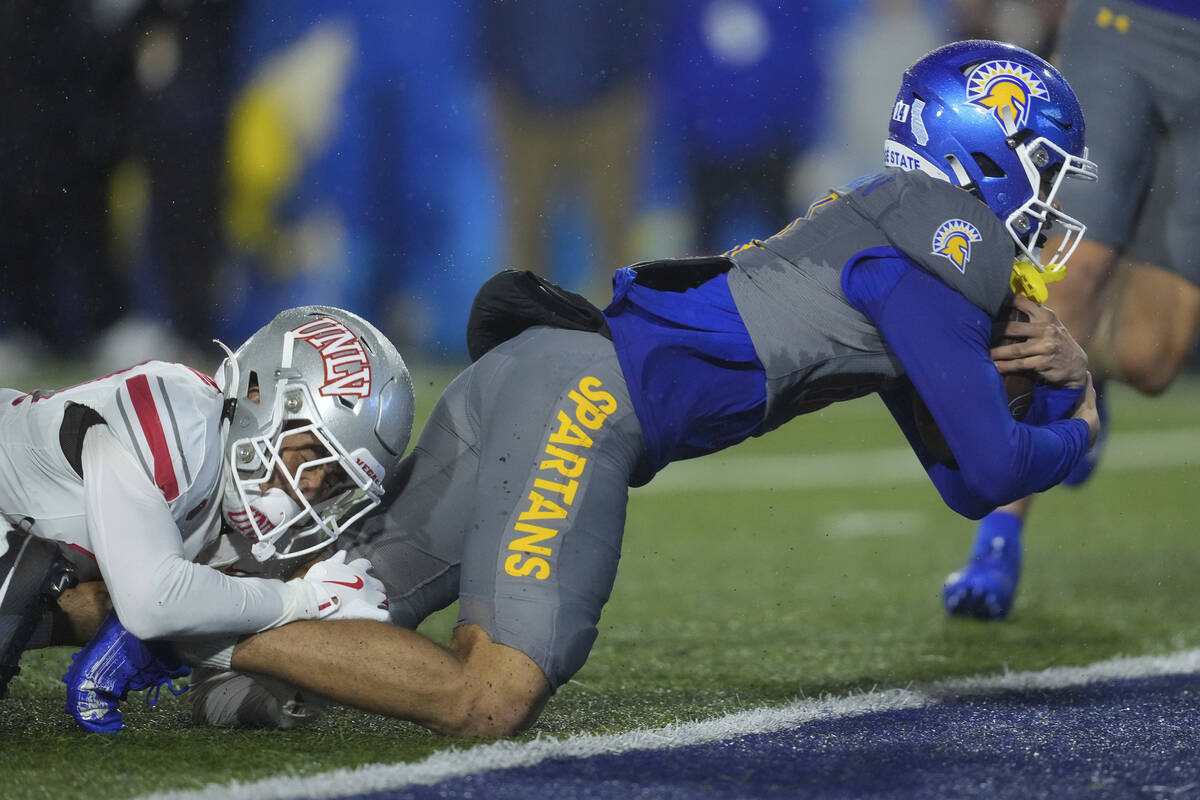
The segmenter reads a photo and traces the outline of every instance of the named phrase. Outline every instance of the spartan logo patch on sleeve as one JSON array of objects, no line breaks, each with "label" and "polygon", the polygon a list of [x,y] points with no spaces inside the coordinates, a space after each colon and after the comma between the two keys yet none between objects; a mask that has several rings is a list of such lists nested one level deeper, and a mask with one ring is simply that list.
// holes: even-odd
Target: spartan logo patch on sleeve
[{"label": "spartan logo patch on sleeve", "polygon": [[878,228],[892,246],[991,316],[996,314],[1008,294],[1015,246],[998,217],[982,202],[968,192],[921,170],[905,171],[890,169],[886,172],[893,182],[870,184],[870,191],[856,190],[846,196],[847,203]]},{"label": "spartan logo patch on sleeve", "polygon": [[932,239],[931,250],[932,254],[944,257],[956,266],[959,272],[965,274],[967,265],[971,257],[971,245],[982,241],[982,236],[977,228],[968,221],[958,218],[946,220],[937,228]]}]

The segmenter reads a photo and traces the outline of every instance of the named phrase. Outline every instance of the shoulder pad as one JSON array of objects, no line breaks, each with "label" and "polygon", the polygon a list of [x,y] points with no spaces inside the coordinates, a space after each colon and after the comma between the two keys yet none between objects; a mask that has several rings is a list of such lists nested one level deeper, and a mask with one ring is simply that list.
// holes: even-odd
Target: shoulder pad
[{"label": "shoulder pad", "polygon": [[216,380],[211,376],[185,364],[174,362],[152,360],[144,363],[132,371],[158,377],[169,385],[178,387],[183,391],[200,390],[201,394],[219,394],[220,390]]},{"label": "shoulder pad", "polygon": [[201,472],[201,465],[219,455],[219,422],[224,400],[214,381],[207,375],[181,364],[151,361],[129,371],[117,388],[116,402],[120,412],[120,423],[143,468],[160,489],[168,503],[183,494]]},{"label": "shoulder pad", "polygon": [[907,172],[890,169],[855,186],[847,199],[857,211],[872,220],[894,246],[923,268],[960,293],[990,316],[996,315],[1010,290],[1010,276],[1015,255],[1014,244],[997,217],[982,203],[966,191],[918,171]]}]

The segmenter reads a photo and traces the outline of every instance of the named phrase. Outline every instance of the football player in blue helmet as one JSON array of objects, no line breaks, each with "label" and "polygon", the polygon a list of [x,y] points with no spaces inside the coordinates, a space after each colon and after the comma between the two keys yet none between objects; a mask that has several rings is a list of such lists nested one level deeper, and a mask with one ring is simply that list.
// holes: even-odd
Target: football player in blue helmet
[{"label": "football player in blue helmet", "polygon": [[[1014,288],[1040,302],[1045,299],[1044,282],[1057,280],[1086,227],[1057,207],[1056,197],[1067,177],[1096,181],[1097,166],[1086,157],[1084,116],[1072,89],[1052,65],[1022,48],[1001,42],[972,40],[954,43],[932,51],[904,73],[885,143],[885,164],[906,169],[917,169],[970,191],[998,216],[1016,245],[1018,257],[1014,271]],[[1052,225],[1058,228],[1062,239],[1049,259],[1043,260],[1040,250]]]},{"label": "football player in blue helmet", "polygon": [[[1087,481],[1099,461],[1106,437],[1107,417],[1102,390],[1107,380],[1116,380],[1151,397],[1166,391],[1194,353],[1200,323],[1200,195],[1189,190],[1195,171],[1194,154],[1200,151],[1200,107],[1187,92],[1179,93],[1179,76],[1200,72],[1200,4],[1151,0],[1075,0],[1067,6],[1056,35],[1055,63],[1067,78],[1093,124],[1088,135],[1089,148],[1105,166],[1105,183],[1093,190],[1078,185],[1064,187],[1063,202],[1091,227],[1075,251],[1068,279],[1054,289],[1053,306],[1062,323],[1087,352],[1095,381],[1102,430],[1096,443],[1063,483],[1075,487]],[[999,621],[1010,614],[1020,576],[1022,533],[1033,500],[1032,496],[1000,508],[980,521],[966,565],[946,579],[943,591],[946,610],[952,615]],[[1058,247],[1053,234],[1047,249]]]},{"label": "football player in blue helmet", "polygon": [[[612,302],[603,311],[527,272],[506,270],[485,283],[476,299],[466,337],[473,361],[442,393],[381,512],[365,518],[353,555],[369,559],[387,590],[391,626],[371,620],[334,625],[303,621],[208,649],[196,666],[270,676],[322,697],[416,722],[439,732],[473,736],[510,734],[531,725],[553,693],[583,666],[599,633],[598,622],[617,575],[630,488],[644,485],[669,463],[720,451],[834,402],[877,393],[947,505],[970,519],[1059,482],[1079,463],[1099,427],[1085,356],[1047,308],[1012,294],[1013,258],[1026,262],[1031,287],[1040,275],[1039,238],[1051,222],[1082,227],[1057,212],[1054,196],[1066,176],[1095,174],[1083,154],[1082,119],[1071,92],[1052,69],[1023,50],[989,42],[972,42],[934,52],[906,75],[890,146],[894,167],[833,190],[779,232],[713,256],[656,261],[616,270]],[[1032,317],[1019,332],[1042,357],[1036,369],[1043,378],[1023,419],[1010,411],[990,334],[1012,301]],[[458,601],[460,618],[448,650],[414,630],[430,613]],[[214,712],[204,720],[217,724],[240,715]]]},{"label": "football player in blue helmet", "polygon": [[[1073,90],[1055,67],[1026,50],[998,42],[966,40],[937,49],[912,66],[903,76],[885,143],[885,163],[907,169],[918,169],[967,189],[989,206],[1003,222],[1017,249],[1012,281],[1013,289],[1041,303],[1048,299],[1045,284],[1063,277],[1065,263],[1081,241],[1086,226],[1057,207],[1059,191],[1067,178],[1097,179],[1097,166],[1086,157],[1084,116]],[[976,545],[964,568],[949,575],[943,587],[943,601],[949,614],[997,620],[1008,615],[1019,580],[1022,556],[1014,527],[1020,523],[1012,513],[992,513],[982,521]],[[1055,250],[1044,262],[1040,250],[1052,226],[1056,229]]]}]

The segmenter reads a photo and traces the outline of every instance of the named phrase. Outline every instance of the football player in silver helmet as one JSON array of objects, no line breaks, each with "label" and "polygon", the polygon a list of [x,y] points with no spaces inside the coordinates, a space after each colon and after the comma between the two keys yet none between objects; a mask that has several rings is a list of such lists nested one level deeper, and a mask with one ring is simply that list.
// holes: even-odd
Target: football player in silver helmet
[{"label": "football player in silver helmet", "polygon": [[223,365],[218,376],[227,399],[230,430],[225,446],[226,473],[221,512],[226,525],[251,542],[250,553],[257,562],[285,562],[319,552],[382,501],[385,478],[393,472],[407,444],[413,425],[413,387],[407,367],[394,345],[371,324],[350,312],[323,305],[286,309],[244,343]]},{"label": "football player in silver helmet", "polygon": [[[0,470],[0,509],[28,535],[66,546],[59,554],[85,582],[103,581],[114,610],[68,672],[69,709],[85,727],[100,731],[120,728],[115,699],[128,690],[182,671],[172,653],[140,642],[251,633],[297,619],[362,617],[386,620],[385,597],[365,558],[347,562],[343,552],[319,562],[344,529],[380,503],[385,480],[394,471],[412,428],[413,392],[407,368],[392,344],[364,319],[334,307],[304,307],[283,311],[223,362],[216,380],[182,365],[153,362],[61,392],[14,396],[0,417],[10,469]],[[43,438],[62,451],[53,480],[30,481],[18,462],[44,451]],[[81,509],[76,525],[38,511],[73,500]],[[29,585],[22,613],[32,619],[43,615],[40,586]],[[24,642],[6,649],[13,666],[21,648],[55,641],[23,629]],[[99,673],[90,655],[120,650],[130,657],[104,660],[110,670]],[[104,592],[80,593],[104,601]]]},{"label": "football player in silver helmet", "polygon": [[[226,445],[230,471],[223,500],[224,534],[207,559],[243,573],[279,574],[295,568],[295,559],[318,552],[381,502],[384,486],[408,440],[413,426],[413,389],[407,370],[392,344],[365,321],[337,309],[310,307],[286,310],[237,350],[228,366],[236,375],[229,395],[238,402],[232,414],[233,433]],[[280,681],[230,670],[223,654],[232,649],[233,637],[221,637],[182,648],[197,666],[191,678],[193,719],[200,724],[288,729],[313,722],[325,710],[323,698]]]},{"label": "football player in silver helmet", "polygon": [[[917,167],[929,156],[897,149],[895,166],[835,190],[774,235],[711,257],[663,260],[617,270],[612,303],[602,311],[527,272],[504,271],[484,285],[473,307],[466,342],[474,360],[442,393],[382,513],[366,518],[357,552],[372,561],[387,590],[392,625],[357,619],[334,625],[303,621],[240,640],[215,665],[271,676],[325,697],[457,735],[507,735],[531,726],[552,694],[582,667],[598,637],[601,611],[611,594],[621,553],[629,492],[675,461],[716,452],[839,400],[877,393],[950,509],[971,518],[1060,481],[1079,462],[1100,428],[1085,358],[1050,313],[1036,332],[1051,357],[1024,420],[1014,419],[990,347],[991,331],[1014,294],[1014,260],[1036,248],[1038,232],[1055,215],[1051,196],[1062,170],[1088,175],[1079,105],[1063,79],[1033,54],[1002,42],[965,42],[932,52],[913,69],[931,72],[949,107],[939,142],[966,136],[975,146],[961,150],[978,169],[976,193],[938,167],[940,177]],[[457,600],[459,618],[448,649],[415,630],[422,619]],[[906,100],[890,113],[904,119],[916,145],[939,132],[920,104]],[[918,427],[917,401],[924,405],[949,447],[949,458],[933,452]],[[1030,282],[1044,273],[1034,264],[1018,276]],[[1037,129],[1024,127],[1028,110]]]}]

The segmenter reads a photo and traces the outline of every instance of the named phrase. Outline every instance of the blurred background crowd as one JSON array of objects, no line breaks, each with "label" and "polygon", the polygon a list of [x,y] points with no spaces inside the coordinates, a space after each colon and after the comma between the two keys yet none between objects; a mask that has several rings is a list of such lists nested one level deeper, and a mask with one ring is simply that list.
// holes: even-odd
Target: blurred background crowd
[{"label": "blurred background crowd", "polygon": [[649,258],[718,252],[782,228],[824,189],[877,169],[901,71],[941,43],[968,37],[1000,38],[1048,54],[1062,3],[1051,0],[197,0],[6,0],[0,7],[3,187],[0,376],[24,372],[49,359],[78,360],[106,370],[154,357],[215,366],[214,336],[236,344],[286,305],[328,303],[360,312],[392,336],[408,359],[462,359],[468,305],[485,277],[508,266],[533,269],[603,305],[614,268]]}]

